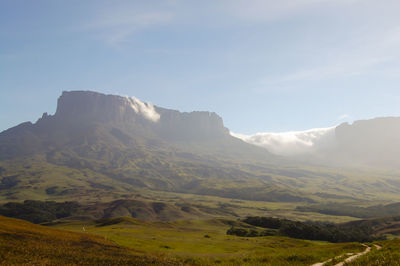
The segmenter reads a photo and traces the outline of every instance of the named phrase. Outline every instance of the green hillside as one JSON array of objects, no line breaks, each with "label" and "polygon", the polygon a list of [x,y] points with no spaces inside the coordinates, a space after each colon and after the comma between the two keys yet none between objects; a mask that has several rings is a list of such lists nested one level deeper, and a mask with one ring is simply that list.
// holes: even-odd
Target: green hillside
[{"label": "green hillside", "polygon": [[141,253],[132,249],[121,247],[103,237],[101,237],[86,233],[76,233],[32,224],[28,222],[0,216],[0,264],[3,265],[179,265],[180,263],[168,258]]}]

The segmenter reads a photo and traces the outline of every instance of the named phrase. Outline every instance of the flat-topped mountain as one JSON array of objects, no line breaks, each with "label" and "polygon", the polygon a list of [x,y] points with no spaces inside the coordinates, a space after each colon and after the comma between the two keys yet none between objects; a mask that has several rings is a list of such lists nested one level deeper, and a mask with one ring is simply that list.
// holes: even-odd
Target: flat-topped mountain
[{"label": "flat-topped mountain", "polygon": [[178,111],[153,106],[152,104],[143,102],[136,98],[124,97],[113,95],[106,95],[94,92],[86,91],[73,91],[71,92],[64,92],[58,101],[57,111],[54,116],[54,119],[73,124],[82,123],[104,123],[122,126],[129,130],[140,132],[140,127],[142,131],[146,128],[159,137],[168,139],[181,140],[202,139],[228,136],[229,131],[225,128],[221,117],[214,113],[206,112],[200,112],[182,113]]},{"label": "flat-topped mountain", "polygon": [[45,114],[34,124],[27,122],[14,127],[0,133],[0,159],[11,158],[18,156],[29,155],[42,151],[48,151],[68,145],[84,144],[93,145],[102,142],[107,145],[135,147],[140,143],[149,142],[156,142],[160,145],[168,145],[172,142],[188,145],[196,143],[217,145],[216,143],[222,144],[237,145],[246,149],[255,150],[253,147],[231,136],[223,124],[222,118],[215,113],[205,112],[198,112],[182,113],[178,111],[157,107],[134,98],[109,95],[88,91],[72,91],[63,93],[58,102],[56,113],[52,115]]}]

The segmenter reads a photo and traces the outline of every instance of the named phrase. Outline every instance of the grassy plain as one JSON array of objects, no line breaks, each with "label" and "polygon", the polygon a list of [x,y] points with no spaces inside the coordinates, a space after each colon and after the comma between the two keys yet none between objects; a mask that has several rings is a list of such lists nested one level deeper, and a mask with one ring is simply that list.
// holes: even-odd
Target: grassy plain
[{"label": "grassy plain", "polygon": [[96,222],[69,222],[52,225],[58,228],[73,231],[82,232],[84,227],[85,232],[101,236],[119,245],[137,250],[144,253],[150,253],[156,256],[166,257],[189,264],[202,265],[212,265],[216,264],[229,265],[307,265],[349,252],[354,252],[364,249],[359,243],[334,244],[323,242],[301,240],[284,237],[262,237],[248,238],[226,235],[226,231],[230,228],[230,224],[235,221],[220,219],[165,222],[145,222],[130,218],[122,218],[107,219]]}]

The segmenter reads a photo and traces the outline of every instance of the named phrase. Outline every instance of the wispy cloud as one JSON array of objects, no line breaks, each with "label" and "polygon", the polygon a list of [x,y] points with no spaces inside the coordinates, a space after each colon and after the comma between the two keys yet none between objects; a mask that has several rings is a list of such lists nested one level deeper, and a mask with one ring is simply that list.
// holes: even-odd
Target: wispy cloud
[{"label": "wispy cloud", "polygon": [[155,109],[152,103],[146,103],[134,97],[125,97],[127,103],[135,112],[136,113],[141,115],[147,119],[153,122],[158,122],[160,118],[160,115]]},{"label": "wispy cloud", "polygon": [[153,9],[149,10],[141,10],[132,6],[124,6],[102,12],[97,12],[94,17],[81,26],[81,30],[89,32],[93,34],[103,41],[112,46],[118,46],[131,37],[136,32],[157,26],[166,24],[172,21],[175,15],[172,12],[165,10],[158,11]]},{"label": "wispy cloud", "polygon": [[[339,47],[327,47],[315,52],[315,56],[319,56],[324,59],[315,66],[307,67],[307,62],[303,68],[299,68],[293,72],[284,74],[279,76],[268,76],[263,78],[258,81],[257,88],[265,86],[278,86],[284,84],[289,84],[293,82],[300,82],[317,81],[356,76],[364,75],[369,72],[374,70],[375,67],[392,62],[397,62],[400,58],[400,50],[397,48],[400,47],[400,27],[396,26],[385,30],[381,30],[364,33],[364,36],[354,36],[354,39],[346,40],[346,44]],[[335,56],[330,55],[333,53]]]},{"label": "wispy cloud", "polygon": [[228,20],[246,22],[268,22],[287,18],[294,15],[311,11],[315,8],[321,6],[329,7],[329,3],[337,6],[348,5],[360,0],[285,0],[281,1],[269,0],[255,0],[250,3],[245,0],[229,0],[216,2],[212,1],[199,4],[191,3],[184,1],[161,1],[154,4],[131,2],[125,2],[114,5],[108,5],[103,9],[95,10],[94,16],[88,16],[87,21],[81,26],[81,30],[87,31],[92,33],[105,42],[113,46],[117,46],[127,40],[136,32],[161,25],[167,24],[171,22],[175,19],[179,20],[179,24],[195,24],[219,26],[223,25]]}]

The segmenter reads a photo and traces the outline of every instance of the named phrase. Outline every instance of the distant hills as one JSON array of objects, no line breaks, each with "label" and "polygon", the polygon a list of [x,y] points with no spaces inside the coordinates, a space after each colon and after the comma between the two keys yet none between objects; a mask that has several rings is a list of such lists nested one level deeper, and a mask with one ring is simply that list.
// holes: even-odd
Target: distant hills
[{"label": "distant hills", "polygon": [[344,170],[336,167],[348,162],[397,164],[398,160],[399,130],[399,118],[391,118],[357,122],[352,125],[341,125],[335,129],[335,145],[325,145],[310,155],[305,156],[289,157],[274,155],[265,149],[245,142],[231,135],[218,114],[207,112],[194,112],[186,113],[154,106],[138,99],[87,91],[64,92],[58,100],[56,113],[52,116],[45,113],[36,123],[26,122],[0,133],[0,201],[33,199],[38,200],[78,200],[95,201],[107,199],[131,198],[133,194],[148,191],[181,193],[195,195],[206,195],[249,200],[284,202],[317,202],[329,199],[374,199],[376,193],[384,193],[387,198],[397,197],[400,190],[396,175],[371,172],[363,173],[360,169]]}]

